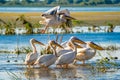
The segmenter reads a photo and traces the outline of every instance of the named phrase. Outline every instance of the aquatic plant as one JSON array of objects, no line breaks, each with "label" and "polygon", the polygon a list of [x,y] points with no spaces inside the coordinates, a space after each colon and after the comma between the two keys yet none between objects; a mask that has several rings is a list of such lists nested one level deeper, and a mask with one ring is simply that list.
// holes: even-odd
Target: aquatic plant
[{"label": "aquatic plant", "polygon": [[15,27],[14,29],[15,24],[14,26],[11,22],[5,22],[4,20],[0,19],[0,22],[4,25],[0,25],[4,28],[5,28],[5,35],[8,35],[15,34]]},{"label": "aquatic plant", "polygon": [[73,26],[80,26],[83,22],[84,24],[84,21],[78,20],[73,20]]},{"label": "aquatic plant", "polygon": [[115,28],[115,26],[111,23],[107,23],[109,27],[108,26],[107,32],[113,32],[113,31]]},{"label": "aquatic plant", "polygon": [[21,76],[17,76],[15,73],[11,72],[6,71],[8,72],[7,73],[10,77],[11,80],[22,80]]},{"label": "aquatic plant", "polygon": [[32,49],[29,47],[22,47],[20,51],[23,53],[27,53],[32,52]]},{"label": "aquatic plant", "polygon": [[26,20],[24,15],[19,16],[16,20],[17,22],[18,20],[22,21],[22,23],[24,26],[26,30],[26,34],[33,34],[34,33],[33,30],[34,27],[33,26],[30,22]]},{"label": "aquatic plant", "polygon": [[106,53],[110,56],[106,57],[104,57],[100,54],[102,53],[98,53],[99,56],[101,56],[101,59],[97,60],[96,65],[94,68],[98,71],[105,72],[109,69],[113,69],[114,67],[114,69],[118,66],[120,65],[113,60],[119,59],[117,57],[113,57],[108,53]]}]

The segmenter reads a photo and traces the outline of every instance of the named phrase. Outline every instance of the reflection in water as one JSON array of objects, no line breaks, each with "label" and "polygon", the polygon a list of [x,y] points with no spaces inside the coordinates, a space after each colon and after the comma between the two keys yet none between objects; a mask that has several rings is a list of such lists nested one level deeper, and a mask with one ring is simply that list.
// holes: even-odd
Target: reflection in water
[{"label": "reflection in water", "polygon": [[81,68],[76,68],[78,67],[74,68],[64,69],[59,68],[61,69],[55,69],[57,68],[52,69],[38,68],[40,69],[36,68],[27,68],[25,72],[25,75],[28,80],[40,80],[38,79],[45,80],[88,80],[89,79],[91,75],[93,75],[89,69],[87,69],[89,68],[85,66],[81,66]]},{"label": "reflection in water", "polygon": [[35,80],[39,79],[46,80],[54,80],[55,78],[55,74],[53,73],[51,73],[51,69],[47,69],[43,68],[38,69],[36,68],[37,69],[33,68],[27,68],[25,72],[25,75],[28,80]]},{"label": "reflection in water", "polygon": [[76,75],[75,77],[76,73],[76,69],[70,68],[72,69],[59,69],[54,71],[56,75],[56,79],[59,80],[57,79],[63,80],[61,79],[71,80],[75,79]]},{"label": "reflection in water", "polygon": [[[115,66],[111,66],[112,70],[113,68],[112,73],[110,68],[109,70],[111,71],[107,72],[104,73],[100,72],[99,72],[92,68],[95,66],[96,66],[96,61],[97,59],[101,59],[101,55],[100,57],[97,53],[95,57],[85,63],[88,63],[85,65],[81,65],[81,63],[79,60],[75,65],[71,65],[70,64],[69,69],[63,69],[59,68],[61,69],[55,67],[55,65],[50,66],[48,69],[42,68],[26,68],[26,67],[23,63],[23,57],[26,55],[19,55],[19,57],[10,57],[13,56],[13,54],[9,54],[9,56],[9,57],[6,57],[8,54],[0,54],[0,80],[12,80],[8,78],[11,76],[7,74],[6,71],[9,72],[11,72],[18,76],[21,80],[104,80],[109,79],[116,80],[120,80],[119,76],[120,76],[120,50],[117,50],[113,51],[104,51],[100,52],[102,56],[106,57],[110,57],[111,54],[112,57],[116,57],[117,55],[118,59],[114,61],[118,64],[119,64],[119,66],[116,66],[117,71],[113,69],[115,68]],[[10,63],[6,62],[6,60],[10,60]],[[18,62],[14,62],[14,60],[18,60]],[[110,60],[111,62],[115,60]],[[110,54],[107,54],[108,53]]]}]

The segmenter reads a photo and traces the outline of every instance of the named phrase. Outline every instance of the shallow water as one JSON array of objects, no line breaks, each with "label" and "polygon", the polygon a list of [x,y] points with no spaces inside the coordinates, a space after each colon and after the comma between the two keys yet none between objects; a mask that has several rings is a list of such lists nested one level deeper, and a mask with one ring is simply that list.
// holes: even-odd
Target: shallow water
[{"label": "shallow water", "polygon": [[[88,65],[81,65],[81,62],[77,61],[76,65],[71,64],[69,68],[70,69],[60,69],[55,67],[57,66],[53,65],[48,68],[49,69],[40,68],[37,66],[36,66],[33,68],[27,68],[24,64],[25,54],[21,54],[18,56],[15,54],[0,53],[0,80],[15,80],[16,77],[17,79],[18,80],[110,80],[120,80],[120,54],[120,50],[110,51],[105,51],[98,51],[95,57],[85,63]],[[47,43],[48,36],[50,36],[51,41],[53,38],[55,41],[55,35],[53,34],[36,34],[32,35],[1,35],[0,38],[0,49],[6,50],[12,50],[16,47],[17,43],[17,39],[19,47],[24,46],[30,46],[29,41],[32,38],[34,38],[44,43]],[[116,33],[86,33],[68,34],[64,34],[63,38],[63,42],[64,41],[68,40],[71,36],[75,36],[79,38],[84,41],[92,41],[102,46],[106,46],[111,45],[120,46],[120,33],[118,32],[114,32]],[[119,66],[115,67],[113,66],[107,65],[110,66],[110,70],[109,68],[106,72],[99,72],[91,67],[96,67],[96,63],[98,59],[101,59],[101,56],[97,54],[100,52],[103,57],[110,57],[109,54],[113,57],[116,57],[117,55],[118,59],[116,60],[111,60],[111,62],[116,62]],[[38,45],[37,47],[39,48]],[[9,61],[11,62],[6,62]],[[17,59],[17,63],[16,61]],[[59,35],[60,37],[60,34]]]},{"label": "shallow water", "polygon": [[[117,51],[110,51],[109,52],[113,57],[118,56],[118,60],[113,60],[116,61],[118,65],[119,63],[119,66],[115,67],[117,68],[112,67],[105,72],[99,72],[92,68],[93,65],[95,67],[97,59],[101,59],[101,58],[97,53],[96,56],[94,58],[86,62],[86,65],[81,65],[81,62],[78,61],[75,65],[71,64],[69,65],[69,69],[65,69],[57,68],[56,67],[54,64],[47,69],[43,68],[39,68],[38,66],[34,66],[34,68],[27,68],[23,63],[25,58],[25,54],[22,54],[18,56],[14,54],[1,53],[0,56],[0,73],[1,77],[0,75],[0,80],[15,80],[17,77],[17,80],[109,80],[107,79],[114,80],[118,80],[120,79],[119,75],[120,77],[120,50]],[[102,53],[101,51],[101,55],[109,57],[110,56],[106,53],[109,51],[103,51]],[[6,62],[9,60],[10,60],[10,62]],[[14,61],[17,60],[17,62]]]}]

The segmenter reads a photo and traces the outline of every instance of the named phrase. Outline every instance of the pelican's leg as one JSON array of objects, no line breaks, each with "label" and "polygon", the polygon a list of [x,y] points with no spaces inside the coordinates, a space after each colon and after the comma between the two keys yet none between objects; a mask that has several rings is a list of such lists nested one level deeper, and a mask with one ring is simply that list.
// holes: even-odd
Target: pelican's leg
[{"label": "pelican's leg", "polygon": [[82,62],[83,66],[85,63],[84,59]]},{"label": "pelican's leg", "polygon": [[64,66],[66,65],[61,65],[62,68],[66,67]]},{"label": "pelican's leg", "polygon": [[40,33],[45,33],[45,32],[49,26],[45,26],[45,30],[41,30],[43,31]]},{"label": "pelican's leg", "polygon": [[62,68],[68,68],[68,64],[64,64],[63,66],[62,64]]},{"label": "pelican's leg", "polygon": [[74,60],[73,64],[76,64],[77,60]]},{"label": "pelican's leg", "polygon": [[66,70],[68,68],[68,64],[66,64]]},{"label": "pelican's leg", "polygon": [[28,65],[26,66],[29,68],[32,66]]},{"label": "pelican's leg", "polygon": [[61,68],[63,66],[61,65],[56,65],[57,68]]},{"label": "pelican's leg", "polygon": [[45,68],[43,69],[48,70],[48,67],[46,66],[43,67]]}]

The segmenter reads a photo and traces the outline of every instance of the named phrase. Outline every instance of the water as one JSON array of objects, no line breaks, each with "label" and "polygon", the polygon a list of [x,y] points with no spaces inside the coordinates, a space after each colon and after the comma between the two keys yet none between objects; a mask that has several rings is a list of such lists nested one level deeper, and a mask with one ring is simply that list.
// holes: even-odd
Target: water
[{"label": "water", "polygon": [[[61,9],[67,9],[71,11],[72,12],[119,12],[120,11],[120,7],[61,7]],[[50,9],[51,8],[53,7],[0,7],[0,12],[44,12]]]},{"label": "water", "polygon": [[[0,53],[0,80],[14,80],[14,73],[16,77],[17,75],[17,80],[109,80],[107,79],[114,80],[120,80],[119,75],[120,77],[120,69],[119,71],[120,66],[115,70],[109,69],[111,70],[104,73],[94,71],[91,67],[91,65],[95,66],[94,65],[97,60],[97,59],[101,59],[101,58],[97,53],[95,57],[90,60],[86,62],[88,64],[84,66],[81,65],[81,62],[77,62],[76,66],[71,64],[69,69],[59,69],[54,65],[50,66],[49,69],[38,68],[38,67],[28,69],[24,64],[25,54],[22,54],[18,56],[15,54]],[[48,41],[48,37],[49,35],[51,40],[55,39],[55,35],[53,34],[35,34],[31,35],[1,35],[0,38],[0,49],[9,50],[14,50],[17,44],[17,41],[18,39],[19,47],[24,46],[30,46],[29,41],[32,38],[34,38],[44,43],[47,43]],[[116,32],[112,33],[86,33],[68,34],[64,34],[63,37],[63,42],[67,40],[72,36],[75,36],[84,41],[92,41],[103,46],[114,45],[120,46],[120,34],[119,32]],[[109,56],[109,55],[105,53],[109,53],[114,57],[118,56],[118,60],[115,61],[119,64],[120,64],[120,50],[116,50],[114,51],[102,51],[100,52],[102,56]],[[10,60],[10,62],[6,62],[9,60]],[[17,60],[17,62],[14,61]],[[59,35],[60,37],[60,34]]]},{"label": "water", "polygon": [[[1,35],[0,38],[0,49],[8,49],[12,50],[15,49],[15,48],[17,44],[18,41],[19,47],[26,46],[30,46],[29,41],[31,38],[34,38],[44,43],[47,43],[48,41],[48,36],[50,36],[50,40],[55,40],[56,38],[57,37],[53,34],[35,34],[31,35]],[[108,45],[113,45],[111,44],[115,45],[120,46],[120,34],[119,32],[116,32],[112,33],[84,33],[68,34],[64,34],[63,37],[63,41],[64,41],[68,40],[71,36],[75,36],[79,38],[84,41],[91,41],[95,42],[99,44]],[[60,34],[59,36],[61,36]]]}]

